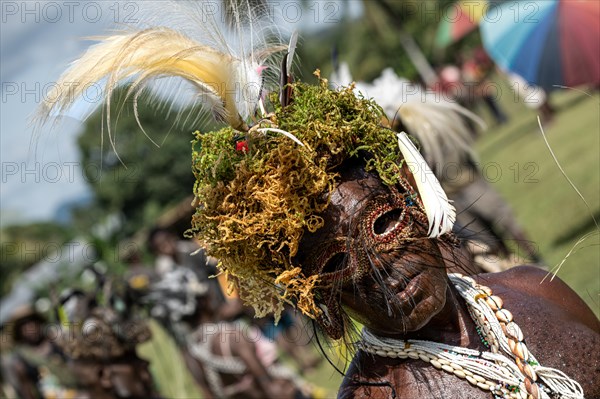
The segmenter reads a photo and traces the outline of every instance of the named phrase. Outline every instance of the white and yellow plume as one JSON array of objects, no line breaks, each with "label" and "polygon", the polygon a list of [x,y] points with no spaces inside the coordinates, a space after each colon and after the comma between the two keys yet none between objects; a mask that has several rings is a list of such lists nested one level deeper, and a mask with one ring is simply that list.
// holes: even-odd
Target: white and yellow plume
[{"label": "white and yellow plume", "polygon": [[[123,32],[110,36],[99,38],[100,42],[89,48],[59,79],[53,90],[49,92],[39,110],[38,122],[43,125],[49,118],[62,115],[93,85],[104,84],[103,95],[106,99],[105,112],[110,138],[110,108],[111,96],[120,84],[129,84],[127,96],[132,96],[135,115],[139,123],[136,100],[149,83],[161,78],[177,77],[191,83],[197,95],[196,100],[216,118],[239,130],[247,130],[246,120],[254,114],[260,99],[263,82],[261,74],[266,59],[275,52],[285,48],[277,45],[246,49],[246,54],[233,54],[229,46],[217,46],[214,39],[209,46],[194,39],[177,29],[160,26],[150,27],[132,32]],[[220,31],[212,36],[221,36]]]}]

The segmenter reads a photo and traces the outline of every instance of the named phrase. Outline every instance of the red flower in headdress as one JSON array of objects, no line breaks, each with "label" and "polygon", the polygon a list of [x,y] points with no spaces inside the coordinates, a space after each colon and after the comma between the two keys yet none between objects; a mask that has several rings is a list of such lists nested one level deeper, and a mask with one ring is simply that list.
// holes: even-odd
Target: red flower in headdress
[{"label": "red flower in headdress", "polygon": [[248,144],[246,140],[244,140],[236,143],[236,150],[245,153],[247,153],[249,150]]}]

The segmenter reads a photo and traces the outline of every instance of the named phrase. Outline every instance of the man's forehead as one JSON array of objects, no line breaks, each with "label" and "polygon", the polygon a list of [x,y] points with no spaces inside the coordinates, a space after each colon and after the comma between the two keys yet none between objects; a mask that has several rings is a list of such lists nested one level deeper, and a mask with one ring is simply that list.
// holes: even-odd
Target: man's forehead
[{"label": "man's forehead", "polygon": [[365,172],[363,167],[356,167],[345,170],[341,174],[340,182],[331,194],[329,205],[322,215],[325,225],[313,233],[306,233],[303,237],[299,252],[303,257],[311,254],[331,239],[349,235],[350,227],[360,217],[360,213],[374,198],[389,193],[388,188],[383,184],[378,176]]},{"label": "man's forehead", "polygon": [[352,216],[361,209],[375,196],[385,192],[385,187],[379,179],[371,175],[366,175],[361,178],[341,182],[331,195],[331,205],[339,208],[349,216]]}]

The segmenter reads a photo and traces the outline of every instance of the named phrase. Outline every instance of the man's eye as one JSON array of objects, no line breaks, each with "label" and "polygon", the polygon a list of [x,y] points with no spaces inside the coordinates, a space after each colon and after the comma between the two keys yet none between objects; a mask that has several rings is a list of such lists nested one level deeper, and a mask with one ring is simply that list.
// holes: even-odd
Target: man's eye
[{"label": "man's eye", "polygon": [[385,212],[376,219],[373,224],[373,233],[378,236],[387,234],[391,232],[400,227],[404,218],[404,213],[402,209],[396,208]]},{"label": "man's eye", "polygon": [[341,270],[345,268],[348,262],[348,253],[344,252],[338,252],[329,258],[325,263],[321,270],[321,274],[333,273]]}]

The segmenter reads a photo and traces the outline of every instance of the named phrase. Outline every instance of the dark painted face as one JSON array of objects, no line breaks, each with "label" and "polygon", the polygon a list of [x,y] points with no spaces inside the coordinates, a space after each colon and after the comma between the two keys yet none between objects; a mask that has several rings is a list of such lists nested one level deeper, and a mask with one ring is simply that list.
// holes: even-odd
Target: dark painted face
[{"label": "dark painted face", "polygon": [[18,332],[17,331],[18,340],[24,343],[29,345],[36,346],[40,344],[44,339],[42,331],[44,326],[41,320],[36,318],[29,318],[19,322],[17,326]]},{"label": "dark painted face", "polygon": [[341,172],[341,182],[333,193],[329,207],[324,215],[325,226],[314,233],[304,236],[297,259],[307,275],[319,273],[321,285],[317,292],[319,302],[322,306],[323,316],[319,321],[329,335],[334,338],[340,338],[343,333],[343,320],[340,305],[354,318],[370,329],[384,335],[396,335],[420,329],[444,307],[446,294],[446,270],[436,242],[427,238],[427,217],[417,203],[416,196],[407,182],[392,188],[386,186],[374,175],[366,173],[361,166]]}]

